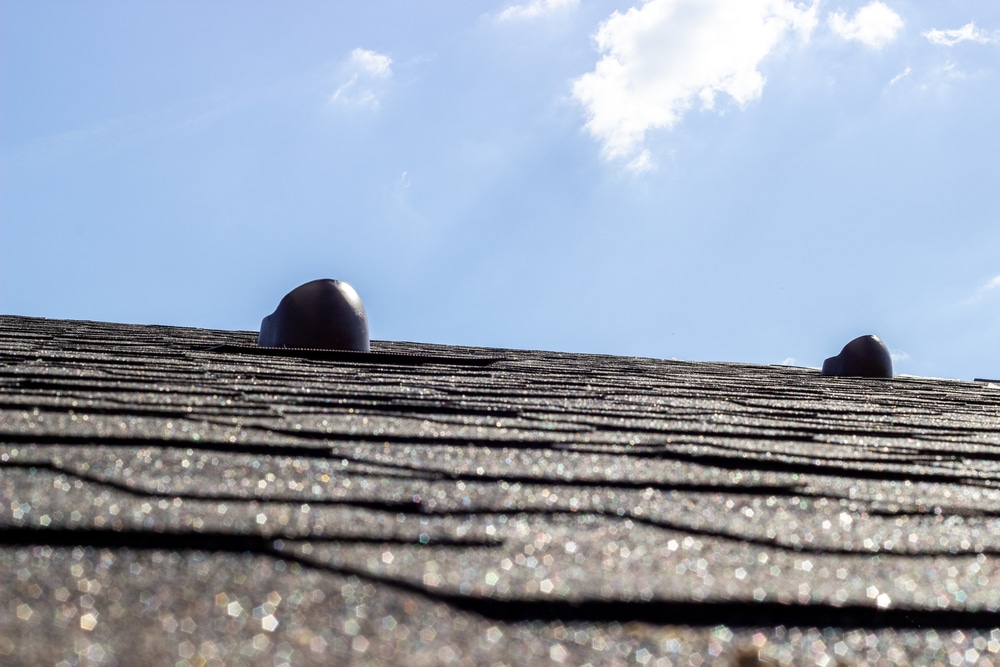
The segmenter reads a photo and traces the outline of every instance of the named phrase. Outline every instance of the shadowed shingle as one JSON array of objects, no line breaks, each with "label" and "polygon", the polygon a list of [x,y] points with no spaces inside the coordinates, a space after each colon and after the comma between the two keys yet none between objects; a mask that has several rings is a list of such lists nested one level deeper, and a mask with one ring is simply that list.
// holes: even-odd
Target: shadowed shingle
[{"label": "shadowed shingle", "polygon": [[892,381],[826,377],[807,369],[378,342],[369,357],[256,353],[253,333],[0,317],[0,573],[7,589],[0,610],[0,662],[7,664],[333,664],[349,660],[375,664],[688,664],[692,654],[712,663],[761,657],[791,664],[949,662],[950,657],[994,659],[1000,650],[995,612],[1000,606],[1000,391],[990,384],[907,378]]}]

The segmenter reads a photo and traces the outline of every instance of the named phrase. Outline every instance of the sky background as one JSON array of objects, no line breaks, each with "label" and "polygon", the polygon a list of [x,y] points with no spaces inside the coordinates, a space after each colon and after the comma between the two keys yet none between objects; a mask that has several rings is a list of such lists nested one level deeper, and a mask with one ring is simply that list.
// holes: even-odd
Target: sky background
[{"label": "sky background", "polygon": [[893,351],[896,373],[967,379],[1000,375],[1000,2],[977,0],[794,3],[788,0],[710,0],[462,2],[31,2],[0,0],[0,313],[256,331],[284,294],[303,282],[327,276],[351,282],[365,301],[373,339],[818,367],[855,336],[876,332]]}]

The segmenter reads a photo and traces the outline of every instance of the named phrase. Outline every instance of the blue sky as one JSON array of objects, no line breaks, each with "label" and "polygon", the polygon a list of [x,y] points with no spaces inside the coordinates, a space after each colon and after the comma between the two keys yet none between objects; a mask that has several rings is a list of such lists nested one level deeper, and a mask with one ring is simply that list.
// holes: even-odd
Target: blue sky
[{"label": "blue sky", "polygon": [[953,378],[1000,377],[1000,3],[990,0],[795,3],[789,0],[711,0],[460,2],[0,2],[0,313],[255,331],[285,293],[305,281],[326,276],[349,281],[365,300],[373,338],[705,360],[818,366],[857,334],[877,333],[894,352],[896,372]]}]

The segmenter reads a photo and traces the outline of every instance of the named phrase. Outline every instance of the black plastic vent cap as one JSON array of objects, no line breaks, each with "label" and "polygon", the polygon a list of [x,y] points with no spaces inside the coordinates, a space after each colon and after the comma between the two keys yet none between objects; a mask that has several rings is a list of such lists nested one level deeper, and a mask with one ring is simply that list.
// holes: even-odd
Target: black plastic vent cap
[{"label": "black plastic vent cap", "polygon": [[890,353],[886,345],[877,335],[866,335],[856,338],[844,346],[840,354],[825,360],[822,369],[822,375],[853,377],[893,378],[892,362]]},{"label": "black plastic vent cap", "polygon": [[370,346],[367,317],[360,296],[348,283],[329,279],[321,279],[306,283],[293,290],[282,299],[274,312],[263,319],[258,339],[258,346],[361,351],[370,352]]}]

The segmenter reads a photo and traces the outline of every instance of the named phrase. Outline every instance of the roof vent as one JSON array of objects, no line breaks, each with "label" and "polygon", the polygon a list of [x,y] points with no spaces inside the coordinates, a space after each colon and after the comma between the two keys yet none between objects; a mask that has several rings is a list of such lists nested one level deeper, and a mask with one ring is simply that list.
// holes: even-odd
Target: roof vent
[{"label": "roof vent", "polygon": [[888,348],[880,338],[874,335],[866,335],[856,338],[844,346],[840,354],[825,360],[822,369],[822,375],[881,378],[893,378],[892,361]]},{"label": "roof vent", "polygon": [[293,290],[282,299],[274,312],[263,319],[257,345],[264,347],[276,347],[345,350],[365,352],[370,351],[367,317],[360,296],[348,283],[329,279],[321,279],[306,283]]}]

